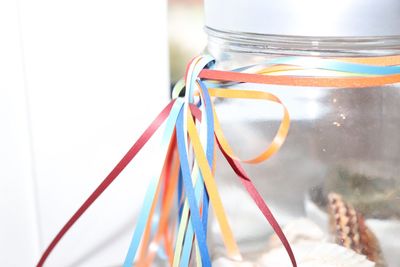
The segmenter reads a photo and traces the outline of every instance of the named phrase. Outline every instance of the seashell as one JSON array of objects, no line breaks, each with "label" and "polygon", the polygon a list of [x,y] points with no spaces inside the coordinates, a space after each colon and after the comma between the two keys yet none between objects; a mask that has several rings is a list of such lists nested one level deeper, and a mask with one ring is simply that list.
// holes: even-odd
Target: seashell
[{"label": "seashell", "polygon": [[[310,220],[306,218],[300,218],[295,220],[294,220],[289,223],[282,229],[287,239],[290,244],[295,244],[300,241],[305,240],[323,241],[327,239],[326,235],[324,233],[320,228],[320,227]],[[277,248],[283,246],[280,240],[276,234],[273,234],[270,238],[268,242],[268,248]]]},{"label": "seashell", "polygon": [[[374,233],[378,240],[382,250],[383,256],[385,260],[387,265],[391,267],[398,267],[400,260],[400,243],[397,241],[400,240],[400,220],[392,219],[383,220],[381,219],[374,219],[370,218],[365,221],[369,229]],[[304,205],[307,217],[316,222],[319,227],[325,232],[329,232],[328,228],[329,220],[327,210],[323,209],[316,204],[312,201],[310,196],[308,195],[305,199]]]},{"label": "seashell", "polygon": [[355,210],[350,204],[345,202],[339,194],[333,193],[328,194],[328,208],[331,231],[334,235],[335,241],[338,244],[351,249],[358,253],[365,255],[370,260],[377,263],[377,267],[386,266],[382,254],[379,243],[372,231],[367,227],[363,215]]},{"label": "seashell", "polygon": [[[298,267],[374,267],[376,264],[368,260],[365,255],[358,254],[352,250],[332,243],[319,242],[313,241],[302,241],[292,246],[293,251],[296,256]],[[274,249],[260,257],[258,261],[260,267],[290,267],[292,266],[286,255],[286,251],[282,248]]]}]

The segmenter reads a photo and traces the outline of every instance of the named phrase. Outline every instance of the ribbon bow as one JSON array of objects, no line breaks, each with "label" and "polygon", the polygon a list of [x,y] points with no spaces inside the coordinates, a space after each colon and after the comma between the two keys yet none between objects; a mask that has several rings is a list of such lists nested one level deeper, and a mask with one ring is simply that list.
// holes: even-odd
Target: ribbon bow
[{"label": "ribbon bow", "polygon": [[[165,107],[111,172],[81,206],[55,237],[43,254],[37,266],[42,266],[51,252],[66,233],[91,205],[108,187],[143,147],[156,131],[165,124],[164,132],[159,155],[166,156],[160,175],[152,176],[126,258],[124,262],[125,267],[131,266],[136,258],[136,266],[150,266],[157,252],[173,266],[188,266],[191,257],[195,257],[198,266],[211,266],[210,254],[207,247],[207,229],[209,206],[211,205],[220,228],[223,241],[229,256],[236,261],[242,258],[227,218],[215,180],[215,153],[218,148],[283,244],[294,267],[296,267],[296,261],[291,248],[277,221],[241,165],[241,162],[255,164],[265,161],[277,152],[284,142],[289,130],[290,120],[288,110],[276,96],[267,92],[226,88],[222,82],[253,83],[298,86],[314,86],[332,88],[359,88],[400,83],[400,57],[344,58],[340,60],[296,57],[278,58],[267,62],[230,71],[213,70],[214,58],[205,55],[194,58],[188,66],[185,79],[177,83],[173,91],[173,100]],[[283,114],[281,122],[276,134],[271,143],[264,151],[252,159],[242,160],[236,156],[224,135],[211,97],[249,99],[270,101],[282,106]],[[336,73],[334,77],[313,77],[298,75],[278,75],[286,72],[303,69],[318,69]],[[178,96],[185,90],[184,97]]]}]

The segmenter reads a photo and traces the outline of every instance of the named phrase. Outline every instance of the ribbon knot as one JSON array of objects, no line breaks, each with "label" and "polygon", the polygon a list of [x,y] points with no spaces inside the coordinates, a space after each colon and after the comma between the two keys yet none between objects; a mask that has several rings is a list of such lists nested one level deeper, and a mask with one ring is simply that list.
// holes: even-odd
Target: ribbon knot
[{"label": "ribbon knot", "polygon": [[[204,69],[209,69],[214,63],[214,59],[209,56],[200,56],[193,59],[187,68],[185,79],[177,83],[173,91],[173,96],[177,97],[184,88],[185,90],[184,103],[176,125],[179,155],[181,163],[182,174],[188,201],[183,209],[176,245],[173,265],[188,266],[193,244],[200,257],[197,262],[206,266],[210,264],[205,237],[207,229],[208,196],[221,230],[223,241],[230,257],[236,260],[241,260],[242,258],[226,216],[215,182],[214,172],[210,170],[214,164],[214,156],[215,151],[214,140],[231,166],[242,182],[244,186],[279,236],[287,249],[293,263],[295,266],[295,260],[288,243],[275,219],[260,195],[240,164],[241,160],[236,156],[224,135],[218,119],[216,111],[210,97],[235,98],[252,99],[272,101],[283,105],[284,117],[276,137],[265,151],[253,159],[242,161],[249,163],[260,163],[276,153],[284,141],[288,132],[290,121],[288,111],[277,97],[267,92],[243,90],[236,90],[224,88],[210,88],[198,77]],[[193,104],[200,107],[203,120],[200,125],[200,133],[198,134],[192,117],[197,117],[194,113],[195,108],[191,108]],[[192,166],[188,168],[186,156],[190,150],[187,135],[190,140],[190,145],[196,160]],[[194,96],[199,96],[198,102],[194,103]],[[192,192],[193,188],[192,180],[193,180],[195,192]],[[184,236],[184,240],[179,239]],[[202,213],[198,213],[200,209]]]}]

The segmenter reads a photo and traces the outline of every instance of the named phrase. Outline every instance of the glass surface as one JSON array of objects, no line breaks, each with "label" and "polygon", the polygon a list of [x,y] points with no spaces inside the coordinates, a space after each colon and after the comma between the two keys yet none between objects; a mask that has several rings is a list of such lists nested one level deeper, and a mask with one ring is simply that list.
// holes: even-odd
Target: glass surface
[{"label": "glass surface", "polygon": [[[233,87],[268,91],[279,97],[288,108],[291,116],[291,124],[288,137],[280,151],[269,160],[259,165],[245,166],[260,192],[287,233],[288,237],[301,259],[302,251],[310,252],[314,247],[303,244],[310,241],[323,249],[327,242],[346,246],[347,239],[354,241],[349,247],[357,251],[355,243],[364,241],[366,233],[371,235],[366,242],[379,244],[372,252],[379,266],[397,267],[400,263],[400,149],[400,84],[362,89],[336,89],[240,84]],[[219,32],[208,28],[209,40],[207,51],[217,60],[216,68],[226,70],[263,62],[272,58],[293,55],[299,56],[364,57],[400,54],[400,38],[323,38],[274,36]],[[272,249],[280,249],[270,227],[247,194],[234,174],[220,156],[217,165],[217,180],[236,237],[248,261],[269,261]],[[236,153],[243,159],[256,155],[268,145],[277,131],[282,114],[281,106],[260,101],[226,100],[216,99],[216,106],[222,126]],[[338,229],[347,217],[351,219],[353,209],[358,214],[355,221],[346,222],[347,236],[340,236]],[[215,237],[213,243],[217,252],[222,245]],[[288,266],[289,260],[282,254],[282,266]],[[342,210],[334,210],[341,200],[344,204]]]}]

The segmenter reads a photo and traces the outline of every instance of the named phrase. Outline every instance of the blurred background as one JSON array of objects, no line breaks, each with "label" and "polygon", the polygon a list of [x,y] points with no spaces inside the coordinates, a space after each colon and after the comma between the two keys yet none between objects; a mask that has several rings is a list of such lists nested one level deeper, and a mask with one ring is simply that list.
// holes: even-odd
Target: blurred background
[{"label": "blurred background", "polygon": [[182,77],[182,75],[185,71],[186,65],[191,59],[202,52],[206,45],[207,39],[204,29],[203,2],[202,0],[169,0],[168,13],[168,27],[169,43],[170,75],[171,83],[173,84]]},{"label": "blurred background", "polygon": [[[33,266],[57,232],[128,150],[148,124],[169,100],[169,87],[183,74],[187,61],[201,52],[205,44],[201,1],[175,1],[157,0],[153,1],[57,0],[0,0],[0,252],[0,266]],[[118,266],[122,263],[134,229],[136,216],[141,205],[148,179],[155,163],[151,161],[159,136],[153,140],[65,237],[50,257],[47,266]]]}]

